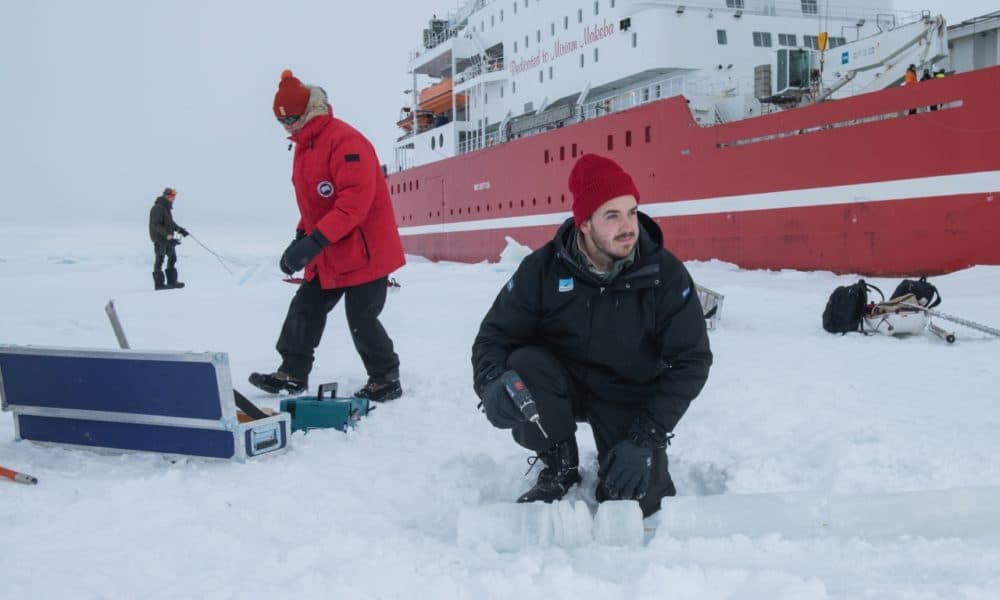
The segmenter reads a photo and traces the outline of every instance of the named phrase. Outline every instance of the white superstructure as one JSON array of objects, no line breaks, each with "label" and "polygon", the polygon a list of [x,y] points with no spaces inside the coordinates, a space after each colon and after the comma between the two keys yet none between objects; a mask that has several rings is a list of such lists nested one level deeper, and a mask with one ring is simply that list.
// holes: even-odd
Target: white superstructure
[{"label": "white superstructure", "polygon": [[[683,93],[697,122],[705,126],[754,116],[786,101],[796,103],[810,96],[800,92],[784,98],[761,92],[761,73],[758,69],[755,94],[755,67],[770,65],[777,71],[804,60],[810,74],[800,86],[834,97],[896,85],[911,61],[926,67],[948,53],[942,20],[919,14],[893,11],[891,0],[873,0],[862,8],[841,0],[473,0],[444,19],[432,19],[424,34],[424,44],[412,53],[409,68],[413,76],[412,105],[403,109],[399,125],[406,131],[397,143],[393,170],[403,169]],[[775,72],[765,84],[771,91],[790,82]],[[757,99],[770,96],[764,105]]]}]

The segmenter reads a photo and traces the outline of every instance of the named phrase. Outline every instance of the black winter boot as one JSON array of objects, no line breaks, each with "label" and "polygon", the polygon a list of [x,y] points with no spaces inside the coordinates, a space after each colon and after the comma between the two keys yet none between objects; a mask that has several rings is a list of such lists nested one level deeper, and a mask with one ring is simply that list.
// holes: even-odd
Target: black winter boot
[{"label": "black winter boot", "polygon": [[362,398],[366,398],[374,402],[385,402],[399,398],[402,394],[401,384],[398,379],[393,381],[383,382],[378,382],[371,380],[362,388],[355,392],[354,397]]},{"label": "black winter boot", "polygon": [[155,290],[159,290],[170,289],[165,283],[165,277],[163,271],[155,271],[151,274],[153,275],[154,287]]},{"label": "black winter boot", "polygon": [[178,275],[176,268],[167,268],[166,273],[167,287],[172,288],[181,288],[185,287],[185,283],[177,281]]},{"label": "black winter boot", "polygon": [[582,480],[579,470],[578,448],[574,436],[535,456],[533,462],[529,457],[529,463],[533,466],[537,460],[541,460],[545,465],[538,477],[536,484],[517,499],[517,503],[535,502],[539,501],[549,503],[561,499],[573,485],[579,484]]},{"label": "black winter boot", "polygon": [[248,379],[249,383],[262,390],[272,394],[277,394],[283,391],[287,392],[291,395],[299,394],[307,390],[308,386],[308,381],[295,378],[281,371],[277,371],[270,374],[264,374],[255,372],[250,375]]}]

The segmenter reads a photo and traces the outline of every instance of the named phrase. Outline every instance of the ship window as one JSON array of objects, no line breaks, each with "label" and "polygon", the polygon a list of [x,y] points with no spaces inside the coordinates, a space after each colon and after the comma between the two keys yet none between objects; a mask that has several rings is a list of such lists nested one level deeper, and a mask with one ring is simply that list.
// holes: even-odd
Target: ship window
[{"label": "ship window", "polygon": [[796,34],[787,34],[779,33],[778,36],[779,46],[788,46],[793,47],[797,46],[797,38]]},{"label": "ship window", "polygon": [[630,130],[625,131],[625,145],[626,147],[630,147],[632,143],[632,134]]},{"label": "ship window", "polygon": [[564,146],[560,146],[560,161],[565,160],[565,148]]},{"label": "ship window", "polygon": [[801,6],[803,14],[818,14],[818,4],[817,0],[801,0]]},{"label": "ship window", "polygon": [[485,31],[485,21],[481,21],[480,27],[480,31],[483,32]]},{"label": "ship window", "polygon": [[518,6],[516,0],[513,4],[513,13],[516,14],[517,14],[517,10]]},{"label": "ship window", "polygon": [[548,76],[550,80],[553,78],[553,68],[551,65],[548,69]]},{"label": "ship window", "polygon": [[594,14],[597,15],[599,14],[599,1],[595,1],[594,4]]},{"label": "ship window", "polygon": [[536,30],[536,41],[539,42],[541,41],[541,34],[540,29],[538,30]]},{"label": "ship window", "polygon": [[502,99],[504,96],[504,86],[501,85],[499,89],[499,94]]},{"label": "ship window", "polygon": [[550,25],[550,34],[551,36],[555,36],[555,29],[556,27],[554,22],[553,21]]},{"label": "ship window", "polygon": [[[438,144],[440,148],[443,148],[444,144],[443,143],[443,134],[439,134],[439,139]],[[419,189],[419,183],[418,181],[417,189]]]},{"label": "ship window", "polygon": [[513,43],[513,50],[515,54],[518,52],[518,42],[515,40]]},{"label": "ship window", "polygon": [[727,45],[727,34],[726,30],[722,29],[717,29],[717,41],[719,45]]},{"label": "ship window", "polygon": [[416,180],[415,185],[416,185],[416,189],[419,190],[419,180]]},{"label": "ship window", "polygon": [[745,5],[745,0],[726,0],[726,8],[736,8],[741,9],[745,8],[744,3]]},{"label": "ship window", "polygon": [[650,143],[652,139],[652,130],[651,126],[646,126],[645,129],[645,141],[646,143]]},{"label": "ship window", "polygon": [[544,152],[544,163],[547,164],[550,162],[550,157],[549,150],[546,149]]},{"label": "ship window", "polygon": [[529,3],[529,0],[524,0],[524,7],[527,8]]},{"label": "ship window", "polygon": [[813,49],[818,49],[818,36],[803,35],[803,46]]},{"label": "ship window", "polygon": [[516,95],[516,81],[512,81],[512,93],[515,93]]},{"label": "ship window", "polygon": [[537,204],[537,200],[536,198],[532,198],[532,206],[538,205]]},{"label": "ship window", "polygon": [[577,156],[577,146],[574,142],[571,147],[571,154],[572,158],[576,158]]},{"label": "ship window", "polygon": [[846,38],[842,37],[829,37],[829,45],[830,49],[847,44]]},{"label": "ship window", "polygon": [[578,23],[582,23],[583,12],[582,9],[578,9]]},{"label": "ship window", "polygon": [[495,25],[495,15],[491,15],[491,27],[494,27]]},{"label": "ship window", "polygon": [[544,72],[540,70],[539,73],[539,81],[540,83],[543,82],[544,74]]},{"label": "ship window", "polygon": [[564,204],[565,202],[565,194],[561,194],[560,199],[560,203]]},{"label": "ship window", "polygon": [[503,22],[504,20],[504,12],[501,8],[499,15],[500,15],[500,21]]},{"label": "ship window", "polygon": [[568,30],[568,16],[564,16],[564,30]]},{"label": "ship window", "polygon": [[520,201],[520,207],[524,208],[523,207],[525,206],[525,202],[522,198]]},{"label": "ship window", "polygon": [[637,47],[637,33],[633,32],[632,35],[632,47],[635,48]]},{"label": "ship window", "polygon": [[614,144],[613,140],[613,136],[614,135],[610,134],[607,137],[607,148],[609,151],[613,150]]},{"label": "ship window", "polygon": [[661,84],[656,84],[654,90],[654,97],[658,99],[659,98],[661,98],[662,92],[662,88]]},{"label": "ship window", "polygon": [[648,102],[650,99],[650,91],[648,87],[643,87],[641,93],[642,102]]},{"label": "ship window", "polygon": [[594,48],[593,56],[593,60],[595,63],[599,61],[599,50],[598,48]]},{"label": "ship window", "polygon": [[753,42],[754,46],[761,47],[772,47],[772,40],[770,32],[753,32]]},{"label": "ship window", "polygon": [[547,204],[551,205],[552,202],[551,197],[552,196],[548,196],[547,199]]},{"label": "ship window", "polygon": [[529,37],[526,35],[525,34],[524,41],[524,48],[527,50],[529,47]]},{"label": "ship window", "polygon": [[579,59],[580,67],[582,68],[584,67],[585,59],[584,55],[582,54],[580,54]]}]

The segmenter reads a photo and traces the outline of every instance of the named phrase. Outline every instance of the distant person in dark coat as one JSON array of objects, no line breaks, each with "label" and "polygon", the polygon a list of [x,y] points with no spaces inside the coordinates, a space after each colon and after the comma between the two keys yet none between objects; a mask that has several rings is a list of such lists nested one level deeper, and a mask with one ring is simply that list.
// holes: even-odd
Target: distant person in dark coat
[{"label": "distant person in dark coat", "polygon": [[325,92],[320,87],[305,85],[287,69],[282,75],[273,103],[273,112],[295,146],[292,176],[300,217],[297,224],[295,237],[280,259],[279,266],[287,276],[304,269],[304,279],[291,302],[276,347],[283,361],[275,373],[251,373],[250,383],[270,393],[305,391],[329,312],[344,298],[347,323],[356,349],[366,369],[369,381],[354,395],[378,402],[400,398],[399,361],[392,341],[378,319],[386,301],[389,274],[404,265],[405,259],[386,181],[372,144],[352,126],[334,117]]},{"label": "distant person in dark coat", "polygon": [[[569,177],[573,214],[560,228],[552,241],[525,258],[486,314],[472,348],[474,387],[488,420],[497,428],[511,429],[516,443],[535,452],[544,465],[534,486],[519,498],[517,502],[556,501],[581,481],[575,423],[590,422],[600,464],[596,499],[637,499],[645,517],[659,510],[661,498],[677,493],[669,474],[666,450],[675,427],[705,383],[713,359],[695,284],[682,262],[663,247],[663,234],[653,220],[638,211],[639,193],[631,177],[612,160],[587,153],[577,161]],[[542,429],[528,421],[513,401],[507,385],[515,374],[534,398]]]},{"label": "distant person in dark coat", "polygon": [[[186,285],[178,280],[178,274],[175,266],[177,260],[175,248],[181,241],[174,236],[175,232],[185,237],[189,234],[186,229],[176,224],[173,218],[172,211],[177,192],[175,188],[167,187],[155,201],[150,211],[149,222],[149,234],[154,246],[155,255],[153,277],[155,290],[182,288]],[[165,274],[162,268],[166,257],[166,269]]]}]

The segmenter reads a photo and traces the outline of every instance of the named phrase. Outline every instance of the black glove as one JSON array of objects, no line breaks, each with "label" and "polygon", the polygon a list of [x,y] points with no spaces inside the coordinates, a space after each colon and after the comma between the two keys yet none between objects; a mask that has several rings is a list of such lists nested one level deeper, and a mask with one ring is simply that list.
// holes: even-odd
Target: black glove
[{"label": "black glove", "polygon": [[600,468],[601,482],[611,499],[640,499],[644,497],[650,484],[652,459],[653,452],[667,446],[672,435],[647,415],[641,415],[631,425],[627,439],[614,445],[601,462]]},{"label": "black glove", "polygon": [[281,257],[279,265],[283,273],[290,275],[304,268],[310,261],[314,259],[329,242],[318,229],[311,234],[300,238],[290,244]]},{"label": "black glove", "polygon": [[180,226],[175,226],[176,231],[182,236],[186,237],[190,234],[189,233],[186,229]]},{"label": "black glove", "polygon": [[502,382],[503,377],[496,377],[484,384],[480,397],[482,401],[480,407],[492,425],[500,429],[511,429],[527,420],[515,404]]},{"label": "black glove", "polygon": [[648,489],[651,476],[652,449],[639,446],[628,440],[623,440],[611,448],[601,463],[600,467],[602,484],[611,499],[641,499]]},{"label": "black glove", "polygon": [[174,238],[168,239],[168,243],[172,246],[176,246],[181,244],[181,240]]}]

